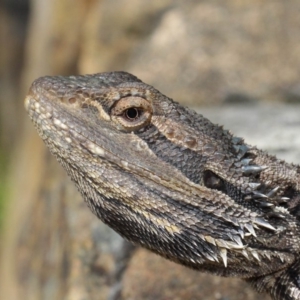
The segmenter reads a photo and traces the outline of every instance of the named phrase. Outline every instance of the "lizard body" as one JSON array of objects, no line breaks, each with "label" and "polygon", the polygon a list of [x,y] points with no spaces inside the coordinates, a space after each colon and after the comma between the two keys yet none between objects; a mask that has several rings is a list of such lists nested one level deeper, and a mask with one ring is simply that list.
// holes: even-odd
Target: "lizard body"
[{"label": "lizard body", "polygon": [[91,75],[63,77],[41,77],[33,83],[25,100],[25,106],[41,137],[73,180],[93,213],[127,239],[167,258],[195,269],[225,276],[236,276],[249,280],[257,290],[269,292],[274,299],[300,299],[300,166],[287,163],[254,147],[198,114],[180,105],[129,73],[121,72],[110,72]]}]

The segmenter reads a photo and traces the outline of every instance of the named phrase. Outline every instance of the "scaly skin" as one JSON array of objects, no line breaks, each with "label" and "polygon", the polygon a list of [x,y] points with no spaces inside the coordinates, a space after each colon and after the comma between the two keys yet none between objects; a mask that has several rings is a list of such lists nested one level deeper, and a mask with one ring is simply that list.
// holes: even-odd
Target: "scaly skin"
[{"label": "scaly skin", "polygon": [[26,108],[41,137],[75,183],[93,213],[127,239],[167,258],[195,269],[225,276],[236,276],[248,280],[260,291],[267,291],[276,299],[300,299],[300,167],[280,160],[246,143],[221,127],[213,124],[202,116],[180,105],[130,74],[123,72],[114,72],[82,76],[60,77],[41,77],[34,82],[25,101]]}]

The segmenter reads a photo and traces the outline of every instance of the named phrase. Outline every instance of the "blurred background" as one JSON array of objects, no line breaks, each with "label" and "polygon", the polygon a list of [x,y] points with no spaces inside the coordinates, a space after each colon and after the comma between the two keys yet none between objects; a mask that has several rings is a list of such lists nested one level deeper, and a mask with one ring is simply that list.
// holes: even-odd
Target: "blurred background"
[{"label": "blurred background", "polygon": [[242,281],[215,277],[194,272],[161,259],[143,250],[130,251],[127,245],[88,211],[74,187],[39,139],[23,108],[23,100],[32,81],[42,75],[69,75],[119,70],[128,71],[175,100],[199,110],[215,122],[224,124],[238,134],[245,135],[251,142],[290,161],[300,162],[299,152],[300,54],[300,2],[296,0],[218,0],[152,1],[130,0],[0,0],[0,252],[0,299],[239,299],[269,299],[266,295],[256,294]]}]

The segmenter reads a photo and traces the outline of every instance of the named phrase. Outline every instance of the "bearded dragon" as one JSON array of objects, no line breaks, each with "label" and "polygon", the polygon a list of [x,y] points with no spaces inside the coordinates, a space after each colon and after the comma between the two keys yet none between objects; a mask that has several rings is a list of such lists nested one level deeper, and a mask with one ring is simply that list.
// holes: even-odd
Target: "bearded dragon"
[{"label": "bearded dragon", "polygon": [[259,291],[266,291],[275,299],[300,299],[300,166],[288,163],[250,145],[240,138],[191,110],[182,106],[127,72],[109,72],[80,76],[45,76],[34,81],[25,100],[26,110],[46,145],[71,177],[92,212],[105,223],[127,239],[177,263],[199,270],[223,276],[235,276],[247,280]]}]

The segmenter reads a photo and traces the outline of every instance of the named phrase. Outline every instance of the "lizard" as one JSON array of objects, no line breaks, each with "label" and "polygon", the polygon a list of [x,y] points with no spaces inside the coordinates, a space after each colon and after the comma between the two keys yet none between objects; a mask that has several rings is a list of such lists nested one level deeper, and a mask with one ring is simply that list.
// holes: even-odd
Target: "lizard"
[{"label": "lizard", "polygon": [[179,104],[128,72],[108,72],[87,75],[69,76],[43,76],[33,82],[25,99],[25,107],[39,134],[47,146],[75,183],[84,200],[95,215],[126,239],[175,262],[197,270],[228,277],[232,276],[239,277],[251,283],[256,290],[268,292],[274,299],[294,300],[300,298],[300,166],[283,161],[247,143],[219,125],[214,124],[201,115]]}]

